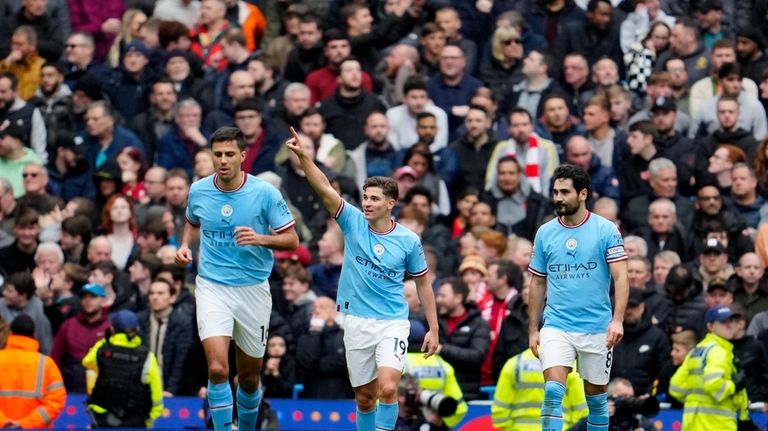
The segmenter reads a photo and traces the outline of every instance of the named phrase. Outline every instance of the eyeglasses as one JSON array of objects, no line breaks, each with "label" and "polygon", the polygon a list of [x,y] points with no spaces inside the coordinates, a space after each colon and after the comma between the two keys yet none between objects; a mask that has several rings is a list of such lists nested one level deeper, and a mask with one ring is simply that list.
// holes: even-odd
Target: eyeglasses
[{"label": "eyeglasses", "polygon": [[507,46],[513,44],[521,44],[521,42],[522,42],[520,38],[512,38],[514,39],[510,39],[502,41],[502,44],[507,45]]},{"label": "eyeglasses", "polygon": [[32,173],[23,173],[22,176],[23,178],[27,178],[30,177],[35,178],[39,176],[41,174],[34,172],[30,172]]}]

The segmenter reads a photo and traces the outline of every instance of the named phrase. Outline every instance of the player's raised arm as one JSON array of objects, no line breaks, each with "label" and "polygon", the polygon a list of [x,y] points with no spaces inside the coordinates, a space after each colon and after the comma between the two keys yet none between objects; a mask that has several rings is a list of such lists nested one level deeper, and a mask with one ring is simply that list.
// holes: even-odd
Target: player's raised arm
[{"label": "player's raised arm", "polygon": [[544,299],[546,295],[546,278],[532,273],[532,278],[529,289],[528,311],[529,321],[529,346],[532,350],[533,354],[538,358],[539,328],[540,318],[544,304]]},{"label": "player's raised arm", "polygon": [[620,260],[622,261],[611,262],[609,266],[614,282],[614,291],[615,300],[613,317],[607,332],[607,344],[609,348],[612,347],[620,341],[623,336],[623,322],[629,294],[629,288],[627,270],[627,260]]},{"label": "player's raised arm", "polygon": [[[298,157],[300,163],[311,186],[319,195],[325,207],[331,215],[336,214],[341,204],[342,199],[330,183],[330,182],[323,172],[319,169],[315,163],[304,151],[302,147],[302,137],[291,127],[290,129],[292,137],[285,142],[286,146]],[[304,137],[307,141],[310,138]]]}]

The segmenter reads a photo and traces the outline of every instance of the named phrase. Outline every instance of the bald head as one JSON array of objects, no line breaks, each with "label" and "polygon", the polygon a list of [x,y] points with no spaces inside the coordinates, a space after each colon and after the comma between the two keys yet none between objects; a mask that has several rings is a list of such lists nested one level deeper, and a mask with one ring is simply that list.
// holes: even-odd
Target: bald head
[{"label": "bald head", "polygon": [[244,100],[248,98],[253,98],[255,95],[255,82],[253,76],[248,71],[242,70],[233,72],[230,76],[227,92],[229,96],[236,102]]},{"label": "bald head", "polygon": [[110,260],[112,250],[111,245],[106,236],[97,236],[92,238],[88,245],[87,256],[88,261],[92,264]]},{"label": "bald head", "polygon": [[578,135],[573,135],[568,141],[566,147],[566,155],[567,163],[580,167],[586,170],[590,168],[592,157],[591,147],[590,147],[589,143],[585,137]]}]

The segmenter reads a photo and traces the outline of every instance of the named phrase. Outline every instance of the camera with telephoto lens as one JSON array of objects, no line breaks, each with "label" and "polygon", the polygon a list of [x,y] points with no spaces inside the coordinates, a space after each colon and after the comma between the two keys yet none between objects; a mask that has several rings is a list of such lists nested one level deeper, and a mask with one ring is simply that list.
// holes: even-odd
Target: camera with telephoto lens
[{"label": "camera with telephoto lens", "polygon": [[410,388],[406,394],[405,404],[410,407],[415,408],[427,408],[437,413],[441,417],[448,417],[454,415],[458,407],[458,401],[450,397],[439,392],[428,390],[420,390],[417,388]]}]

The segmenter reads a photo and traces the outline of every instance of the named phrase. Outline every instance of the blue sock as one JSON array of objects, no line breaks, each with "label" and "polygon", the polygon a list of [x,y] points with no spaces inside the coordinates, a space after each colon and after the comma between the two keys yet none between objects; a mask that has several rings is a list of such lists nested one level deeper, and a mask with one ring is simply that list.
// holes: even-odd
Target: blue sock
[{"label": "blue sock", "polygon": [[375,421],[377,409],[375,408],[368,412],[361,412],[358,407],[356,411],[356,431],[375,431]]},{"label": "blue sock", "polygon": [[609,422],[607,398],[607,393],[603,393],[596,395],[587,395],[586,400],[589,411],[587,419],[587,431],[607,431],[609,426]]},{"label": "blue sock", "polygon": [[399,406],[397,402],[393,403],[388,403],[380,402],[377,410],[375,423],[377,431],[381,430],[383,431],[394,430],[398,414]]},{"label": "blue sock", "polygon": [[233,396],[232,391],[228,382],[216,384],[208,381],[208,401],[214,428],[215,431],[232,431]]},{"label": "blue sock", "polygon": [[562,431],[563,425],[563,416],[562,403],[566,390],[565,386],[556,381],[547,381],[544,386],[544,399],[541,410],[541,415],[542,431]]},{"label": "blue sock", "polygon": [[255,393],[247,393],[238,385],[236,400],[237,400],[238,422],[238,431],[252,431],[255,429],[262,392],[259,387]]}]

